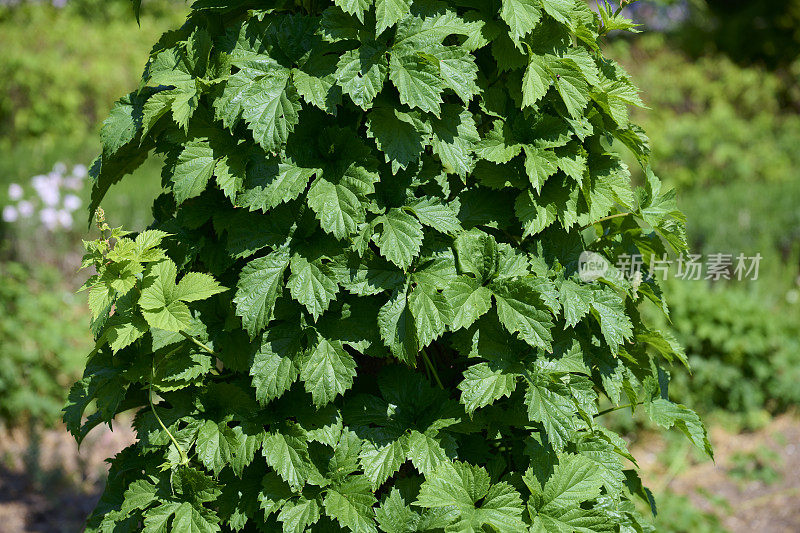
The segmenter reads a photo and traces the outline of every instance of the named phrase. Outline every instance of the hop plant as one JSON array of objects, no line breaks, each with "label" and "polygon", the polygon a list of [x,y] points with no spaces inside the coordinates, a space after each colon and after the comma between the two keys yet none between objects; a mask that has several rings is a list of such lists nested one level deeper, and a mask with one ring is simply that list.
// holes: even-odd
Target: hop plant
[{"label": "hop plant", "polygon": [[[79,441],[94,427],[134,408],[137,442],[112,459],[107,486],[87,531],[207,532],[224,531],[498,531],[648,531],[632,500],[638,496],[651,503],[622,437],[603,426],[603,413],[640,407],[657,425],[678,428],[710,455],[706,432],[696,413],[669,400],[663,362],[686,359],[671,337],[642,323],[638,305],[667,306],[655,281],[646,275],[634,286],[612,266],[627,253],[649,257],[685,247],[683,216],[648,167],[648,141],[641,129],[629,122],[628,107],[642,102],[624,69],[600,53],[604,33],[631,27],[618,10],[597,13],[575,0],[306,0],[300,1],[196,0],[185,26],[164,35],[152,51],[139,88],[118,102],[102,128],[103,151],[92,167],[92,213],[109,188],[155,152],[165,160],[152,226],[135,235],[101,222],[102,239],[87,243],[85,266],[97,269],[87,283],[96,345],[65,409],[65,422]],[[634,189],[617,149],[625,147],[648,172],[643,188]],[[607,261],[601,273],[581,277],[586,252]]]}]

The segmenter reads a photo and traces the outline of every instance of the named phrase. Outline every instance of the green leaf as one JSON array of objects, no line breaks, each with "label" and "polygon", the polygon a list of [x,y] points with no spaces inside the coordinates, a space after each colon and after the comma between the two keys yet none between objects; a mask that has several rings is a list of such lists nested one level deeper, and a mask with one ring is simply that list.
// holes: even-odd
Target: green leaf
[{"label": "green leaf", "polygon": [[579,284],[571,280],[567,280],[560,286],[560,294],[559,298],[564,310],[564,318],[568,327],[573,327],[590,311],[593,300],[593,294],[591,289],[585,285]]},{"label": "green leaf", "polygon": [[511,486],[504,482],[492,485],[488,473],[480,467],[466,463],[456,462],[443,464],[427,477],[421,488],[415,504],[427,508],[448,510],[448,519],[455,522],[447,530],[460,531],[483,531],[485,526],[490,526],[495,530],[504,532],[523,531],[527,528],[522,519],[523,506],[520,496]]},{"label": "green leaf", "polygon": [[408,506],[397,488],[393,488],[389,494],[375,511],[380,528],[387,533],[413,533],[418,531],[418,526],[421,517]]},{"label": "green leaf", "polygon": [[283,203],[296,199],[306,188],[311,177],[320,173],[320,169],[301,167],[291,162],[279,162],[272,160],[265,160],[250,166],[243,184],[244,190],[236,196],[236,203],[251,210],[260,210],[266,212]]},{"label": "green leaf", "polygon": [[431,124],[433,135],[431,143],[434,154],[438,155],[446,171],[465,177],[474,169],[474,160],[473,153],[475,146],[480,140],[472,113],[453,104],[445,104],[442,108],[441,120],[432,120]]},{"label": "green leaf", "polygon": [[277,518],[283,525],[283,531],[289,533],[304,533],[308,527],[318,522],[321,515],[320,509],[316,500],[301,498],[295,502],[287,502],[281,510]]},{"label": "green leaf", "polygon": [[177,285],[174,295],[176,299],[186,302],[192,302],[206,299],[216,294],[226,291],[227,289],[223,287],[210,275],[196,272],[190,272],[185,275]]},{"label": "green leaf", "polygon": [[318,407],[326,405],[334,400],[338,395],[343,394],[352,387],[356,365],[352,357],[345,351],[340,342],[320,338],[317,344],[303,360],[300,369],[300,377],[304,382],[306,390],[311,393],[314,403]]},{"label": "green leaf", "polygon": [[479,318],[489,311],[492,305],[492,292],[486,287],[482,286],[477,279],[465,276],[459,276],[450,283],[443,293],[445,298],[451,305],[453,312],[451,328],[453,331],[463,328],[468,328]]},{"label": "green leaf", "polygon": [[321,177],[315,180],[308,193],[308,204],[316,214],[322,228],[327,232],[332,234],[339,239],[343,239],[357,232],[359,224],[364,222],[366,216],[364,208],[356,193],[345,185],[340,183],[335,184]]},{"label": "green leaf", "polygon": [[255,354],[250,373],[256,393],[256,398],[262,405],[283,395],[297,379],[299,372],[296,362],[298,361],[301,349],[300,340],[302,333],[300,329],[289,324],[279,324],[271,327],[264,333],[259,351]]},{"label": "green leaf", "polygon": [[413,316],[417,332],[417,338],[421,347],[425,347],[438,338],[444,333],[452,311],[450,304],[442,294],[433,288],[420,284],[411,291],[408,300],[408,306]]},{"label": "green leaf", "polygon": [[175,511],[175,515],[172,525],[173,531],[180,531],[188,533],[212,533],[220,531],[218,520],[215,516],[204,510],[202,511],[188,502],[183,502]]},{"label": "green leaf", "polygon": [[508,128],[503,122],[498,120],[494,122],[493,128],[478,144],[475,149],[475,153],[480,158],[492,162],[501,164],[509,162],[522,152],[522,145],[514,143]]},{"label": "green leaf", "polygon": [[552,335],[550,331],[553,327],[551,316],[531,279],[525,278],[498,280],[491,286],[497,305],[498,318],[510,333],[518,333],[520,338],[532,346],[551,351]]},{"label": "green leaf", "polygon": [[292,435],[285,435],[281,433],[271,433],[265,437],[262,450],[266,462],[289,486],[296,490],[302,487],[307,480],[310,469],[310,460],[308,454],[307,444],[299,437]]},{"label": "green leaf", "polygon": [[625,312],[624,300],[611,289],[605,289],[600,291],[596,291],[591,305],[594,313],[600,323],[601,331],[612,352],[616,353],[618,346],[630,338],[633,332],[633,326],[630,319]]},{"label": "green leaf", "polygon": [[397,208],[393,208],[375,221],[383,227],[376,241],[381,253],[384,257],[404,270],[408,269],[414,259],[419,253],[424,235],[421,224],[412,216]]},{"label": "green leaf", "polygon": [[547,378],[536,377],[528,380],[528,385],[525,396],[525,403],[528,408],[528,416],[531,421],[538,422],[543,425],[549,441],[556,450],[563,449],[566,443],[572,440],[573,434],[579,427],[576,412],[576,407],[570,397],[567,388],[562,384],[547,382]]},{"label": "green leaf", "polygon": [[370,489],[369,483],[364,479],[355,478],[328,491],[323,501],[326,514],[335,519],[344,528],[348,528],[353,532],[378,533],[375,524],[375,517],[372,507],[377,501]]},{"label": "green leaf", "polygon": [[544,486],[543,496],[544,504],[541,509],[545,512],[572,506],[576,506],[584,502],[592,500],[599,496],[603,481],[595,465],[585,457],[578,455],[562,455],[555,467],[552,475]]},{"label": "green leaf", "polygon": [[367,134],[376,140],[379,149],[384,152],[386,163],[392,162],[393,172],[397,172],[398,168],[407,168],[410,163],[418,160],[425,147],[423,132],[419,131],[410,115],[390,108],[381,107],[372,110],[369,114],[367,120]]},{"label": "green leaf", "polygon": [[253,138],[267,151],[275,151],[283,145],[299,120],[299,111],[301,107],[298,94],[291,82],[291,70],[280,66],[272,61],[247,60],[241,63],[239,71],[228,79],[221,97],[215,103],[218,118],[221,118],[226,126],[232,127],[240,114],[253,134]]},{"label": "green leaf", "polygon": [[543,7],[546,13],[556,20],[570,27],[571,23],[572,13],[575,6],[574,0],[542,0]]},{"label": "green leaf", "polygon": [[428,61],[416,55],[399,55],[393,52],[389,64],[389,77],[398,90],[401,103],[435,115],[440,116],[442,100],[441,94],[444,88],[444,84],[436,68]]},{"label": "green leaf", "polygon": [[457,387],[462,391],[461,402],[465,407],[468,413],[472,413],[477,409],[491,404],[495,401],[514,392],[516,385],[517,374],[504,372],[501,368],[495,369],[485,362],[469,367],[464,373],[464,379]]},{"label": "green leaf", "polygon": [[387,51],[385,47],[376,43],[362,43],[358,49],[349,51],[343,54],[340,59],[337,68],[336,78],[344,93],[349,95],[353,102],[364,110],[370,109],[375,98],[382,89],[389,69],[389,65],[386,56]]},{"label": "green leaf", "polygon": [[334,273],[328,265],[318,260],[311,262],[297,253],[291,257],[290,267],[291,273],[288,280],[287,285],[293,298],[304,306],[316,321],[328,309],[330,302],[334,300],[338,291],[338,285],[334,278]]},{"label": "green leaf", "polygon": [[647,403],[646,409],[650,418],[659,425],[666,428],[676,427],[682,431],[691,441],[696,446],[705,452],[709,457],[713,459],[713,449],[710,443],[706,429],[699,417],[695,412],[680,404],[676,404],[662,398],[657,399]]},{"label": "green leaf", "polygon": [[551,60],[549,67],[552,75],[556,76],[554,83],[570,115],[575,118],[579,118],[589,102],[589,92],[588,85],[583,74],[578,66],[572,59],[562,58]]},{"label": "green leaf", "polygon": [[407,438],[403,436],[386,444],[382,444],[365,441],[362,448],[359,458],[361,464],[365,475],[372,485],[373,489],[377,489],[399,470],[402,465],[406,460],[407,452]]},{"label": "green leaf", "polygon": [[336,83],[336,72],[338,60],[334,55],[312,54],[308,60],[299,68],[292,70],[292,79],[298,93],[307,102],[332,115],[337,114],[337,108],[342,102],[342,90]]},{"label": "green leaf", "polygon": [[204,191],[213,174],[216,164],[214,153],[207,140],[198,140],[187,143],[180,155],[172,177],[173,187],[173,192],[176,201],[179,205],[189,198],[198,196]]},{"label": "green leaf", "polygon": [[235,450],[239,448],[240,444],[239,435],[224,422],[218,423],[211,420],[206,420],[204,424],[199,429],[197,438],[196,449],[199,460],[210,470],[216,475],[231,461]]},{"label": "green leaf", "polygon": [[547,68],[547,64],[542,56],[531,54],[529,60],[523,79],[522,91],[523,95],[522,107],[533,107],[547,92],[552,82],[552,80]]},{"label": "green leaf", "polygon": [[358,17],[361,22],[364,22],[364,14],[370,7],[372,3],[372,0],[335,0],[334,3],[341,8],[344,12],[355,15]]},{"label": "green leaf", "polygon": [[416,366],[416,358],[420,347],[413,315],[408,306],[406,290],[394,292],[392,297],[381,309],[378,315],[378,324],[381,337],[386,345],[397,358],[412,366]]},{"label": "green leaf", "polygon": [[496,274],[499,264],[499,255],[496,240],[490,235],[476,228],[458,235],[454,246],[457,257],[459,270],[464,273],[471,274],[481,283],[490,279]]},{"label": "green leaf", "polygon": [[539,1],[533,0],[502,0],[501,16],[508,25],[511,30],[509,34],[512,39],[518,46],[522,38],[533,30],[540,22],[542,15]]},{"label": "green leaf", "polygon": [[255,259],[248,263],[242,270],[237,287],[236,294],[233,301],[236,307],[236,314],[242,318],[243,325],[252,339],[265,327],[272,317],[272,311],[276,301],[283,289],[284,272],[289,264],[289,253],[284,248],[272,252],[267,256]]},{"label": "green leaf", "polygon": [[376,28],[376,36],[381,34],[388,28],[392,27],[410,13],[411,4],[411,0],[375,0],[377,21]]},{"label": "green leaf", "polygon": [[440,443],[431,435],[414,430],[409,434],[408,449],[408,457],[416,469],[426,475],[432,472],[441,465],[449,461],[449,457]]},{"label": "green leaf", "polygon": [[428,197],[417,200],[408,206],[409,209],[423,225],[430,227],[442,233],[453,235],[457,234],[462,231],[462,227],[456,215],[449,206],[445,205],[435,198]]}]

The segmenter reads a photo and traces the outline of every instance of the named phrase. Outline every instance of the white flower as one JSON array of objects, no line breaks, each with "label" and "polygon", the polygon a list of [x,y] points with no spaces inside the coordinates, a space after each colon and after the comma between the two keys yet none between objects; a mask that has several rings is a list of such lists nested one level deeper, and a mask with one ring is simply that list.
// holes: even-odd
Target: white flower
[{"label": "white flower", "polygon": [[57,205],[60,199],[59,182],[60,176],[52,176],[52,174],[48,176],[37,176],[31,181],[34,188],[44,204],[51,207]]},{"label": "white flower", "polygon": [[88,170],[86,166],[82,164],[78,164],[73,167],[72,174],[73,176],[82,179],[88,176]]},{"label": "white flower", "polygon": [[16,183],[9,184],[8,193],[9,198],[13,201],[17,201],[21,199],[24,194],[24,190],[20,185]]},{"label": "white flower", "polygon": [[17,210],[14,206],[5,206],[2,211],[2,217],[5,222],[10,223],[15,222],[18,218],[19,214]]},{"label": "white flower", "polygon": [[83,185],[83,179],[78,177],[71,177],[65,178],[64,183],[64,187],[71,190],[80,190]]},{"label": "white flower", "polygon": [[41,221],[46,228],[51,231],[57,227],[58,223],[58,213],[54,208],[48,207],[41,210],[39,214]]},{"label": "white flower", "polygon": [[23,218],[29,218],[34,212],[34,208],[33,204],[29,201],[23,200],[18,203],[17,208],[19,215]]},{"label": "white flower", "polygon": [[82,203],[80,198],[73,194],[69,194],[64,197],[63,204],[64,209],[68,212],[76,211],[80,207]]},{"label": "white flower", "polygon": [[53,170],[53,172],[59,174],[57,175],[62,175],[66,173],[67,171],[67,166],[62,162],[58,162],[54,165]]},{"label": "white flower", "polygon": [[57,213],[57,218],[58,222],[63,228],[67,229],[71,229],[73,225],[73,218],[69,211],[63,210],[59,210]]},{"label": "white flower", "polygon": [[59,173],[54,170],[47,175],[48,179],[56,186],[60,186],[63,181],[63,174]]}]

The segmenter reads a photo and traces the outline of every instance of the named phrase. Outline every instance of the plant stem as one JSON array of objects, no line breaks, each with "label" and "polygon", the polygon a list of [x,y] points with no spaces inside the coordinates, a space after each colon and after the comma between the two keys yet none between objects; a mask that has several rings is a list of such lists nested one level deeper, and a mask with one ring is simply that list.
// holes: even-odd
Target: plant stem
[{"label": "plant stem", "polygon": [[151,409],[160,426],[166,433],[180,454],[181,460],[180,465],[186,465],[189,463],[189,459],[186,453],[169,430],[165,425],[155,409],[155,407],[152,401],[152,384],[148,390],[148,401]]},{"label": "plant stem", "polygon": [[216,356],[215,352],[207,346],[192,336],[187,333],[183,331],[179,331],[180,334],[186,338],[211,355]]},{"label": "plant stem", "polygon": [[609,220],[622,217],[628,216],[634,214],[629,212],[619,213],[601,218],[596,221],[589,224],[581,228],[582,231],[596,224]]},{"label": "plant stem", "polygon": [[423,349],[421,353],[425,362],[432,373],[439,387],[444,391],[444,387],[440,379],[436,370],[428,356],[427,352]]},{"label": "plant stem", "polygon": [[596,418],[615,411],[637,406],[641,405],[645,402],[639,402],[635,403],[631,403],[606,409],[594,415],[593,418]]}]

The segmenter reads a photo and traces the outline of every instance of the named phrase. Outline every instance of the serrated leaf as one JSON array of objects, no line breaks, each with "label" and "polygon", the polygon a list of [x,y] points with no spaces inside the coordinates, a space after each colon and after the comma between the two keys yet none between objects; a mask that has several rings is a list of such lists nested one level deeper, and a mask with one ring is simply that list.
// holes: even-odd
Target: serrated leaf
[{"label": "serrated leaf", "polygon": [[391,298],[381,309],[378,315],[378,324],[381,338],[394,355],[407,364],[415,367],[417,354],[420,348],[413,316],[408,306],[406,290],[396,290]]},{"label": "serrated leaf", "polygon": [[344,93],[349,95],[353,102],[364,110],[371,109],[373,100],[383,88],[389,69],[389,65],[386,56],[387,49],[377,43],[362,43],[358,49],[349,51],[343,54],[340,59],[337,68],[336,78]]},{"label": "serrated leaf", "polygon": [[176,202],[180,204],[190,198],[198,196],[204,191],[213,174],[216,163],[213,150],[206,140],[198,140],[187,143],[180,155],[172,176],[173,190]]},{"label": "serrated leaf", "polygon": [[408,300],[408,306],[413,316],[417,332],[417,338],[422,348],[427,346],[444,333],[452,311],[451,307],[444,295],[433,288],[420,284],[411,291]]},{"label": "serrated leaf", "polygon": [[352,357],[345,351],[340,342],[321,338],[317,344],[303,360],[300,369],[300,378],[304,382],[306,390],[311,394],[315,405],[319,407],[326,405],[334,400],[338,395],[343,394],[352,386],[355,375],[356,364]]},{"label": "serrated leaf", "polygon": [[396,110],[383,107],[372,109],[367,118],[367,134],[376,140],[378,147],[385,155],[386,162],[391,162],[395,173],[400,168],[406,169],[409,164],[419,159],[424,149],[424,139],[423,132],[418,131],[411,117],[407,114]]},{"label": "serrated leaf", "polygon": [[524,278],[500,280],[491,286],[497,306],[498,317],[509,332],[516,333],[531,346],[551,351],[552,335],[550,330],[553,326],[550,314],[535,286],[531,281]]},{"label": "serrated leaf", "polygon": [[280,324],[269,328],[264,334],[259,351],[255,354],[253,363],[250,369],[253,385],[256,390],[256,399],[262,404],[266,404],[270,401],[279,397],[290,388],[300,374],[296,364],[301,350],[300,339],[302,332],[299,328],[289,324]]},{"label": "serrated leaf", "polygon": [[342,526],[354,531],[369,533],[378,533],[375,524],[375,517],[372,507],[377,501],[369,488],[369,483],[364,479],[355,478],[327,492],[323,504],[327,515],[335,519]]},{"label": "serrated leaf", "polygon": [[522,86],[522,92],[523,96],[522,107],[533,107],[547,92],[552,82],[551,76],[548,71],[546,62],[542,56],[531,54],[529,60],[523,79]]},{"label": "serrated leaf", "polygon": [[377,489],[391,476],[397,472],[406,460],[407,452],[407,438],[404,436],[400,438],[384,444],[365,441],[359,456],[359,460],[365,475],[372,485],[373,489]]},{"label": "serrated leaf", "polygon": [[442,233],[453,235],[457,234],[463,230],[459,221],[456,215],[450,207],[443,204],[437,199],[428,197],[417,200],[408,206],[409,208],[423,225],[430,227]]},{"label": "serrated leaf", "polygon": [[391,208],[387,214],[379,218],[376,222],[381,224],[382,229],[376,241],[382,255],[402,269],[407,270],[414,259],[419,253],[424,235],[421,224],[412,216],[397,208]]},{"label": "serrated leaf", "polygon": [[505,396],[509,396],[515,391],[517,375],[513,373],[508,373],[499,368],[495,369],[485,362],[469,367],[464,373],[464,379],[457,387],[462,391],[461,401],[469,414],[479,408],[484,407]]},{"label": "serrated leaf", "polygon": [[411,4],[411,0],[375,0],[377,22],[376,25],[376,35],[380,35],[386,29],[391,27],[410,13]]},{"label": "serrated leaf", "polygon": [[441,94],[444,88],[444,84],[436,68],[428,61],[416,55],[398,55],[393,52],[389,64],[389,78],[398,90],[401,103],[433,114],[438,117],[441,111],[441,105],[443,101]]},{"label": "serrated leaf", "polygon": [[509,34],[513,41],[518,44],[522,38],[533,30],[537,26],[541,19],[542,15],[540,2],[533,0],[502,0],[501,17],[509,26],[511,30]]},{"label": "serrated leaf", "polygon": [[468,328],[479,318],[489,311],[492,305],[492,292],[486,287],[482,286],[478,280],[467,276],[460,276],[450,282],[443,292],[445,298],[450,304],[453,310],[451,329],[455,331],[462,328]]},{"label": "serrated leaf", "polygon": [[473,150],[480,139],[472,113],[453,104],[445,104],[442,108],[441,120],[432,120],[431,124],[433,136],[431,141],[434,154],[438,155],[447,172],[451,172],[465,178],[474,168]]},{"label": "serrated leaf", "polygon": [[236,294],[233,301],[236,307],[236,314],[242,318],[243,325],[253,339],[264,328],[272,317],[272,311],[276,301],[283,289],[284,272],[289,264],[290,257],[288,251],[281,249],[272,252],[265,257],[254,259],[243,268],[237,286]]},{"label": "serrated leaf", "polygon": [[335,299],[338,288],[333,272],[328,265],[318,260],[310,261],[298,254],[294,254],[291,259],[290,266],[291,273],[287,282],[287,286],[293,298],[304,306],[316,321],[327,309],[331,301]]},{"label": "serrated leaf", "polygon": [[335,184],[323,178],[317,178],[308,192],[308,204],[315,212],[322,228],[327,232],[332,234],[339,240],[357,232],[359,224],[365,221],[365,210],[357,195],[348,187],[340,183]]}]

